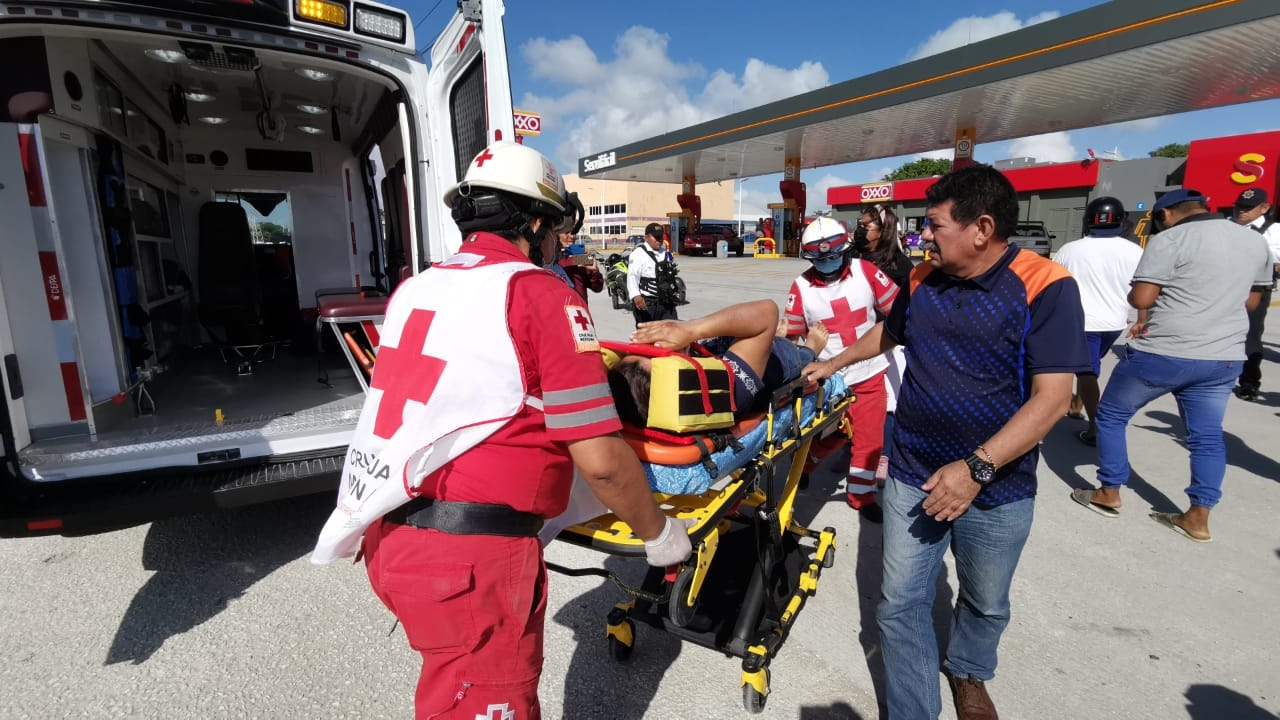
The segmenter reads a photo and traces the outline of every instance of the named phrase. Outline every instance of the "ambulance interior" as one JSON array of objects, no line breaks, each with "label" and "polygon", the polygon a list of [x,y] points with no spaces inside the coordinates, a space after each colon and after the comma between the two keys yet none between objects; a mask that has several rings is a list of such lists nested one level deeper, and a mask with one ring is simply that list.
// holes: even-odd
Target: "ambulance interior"
[{"label": "ambulance interior", "polygon": [[[4,193],[6,221],[19,227],[5,244],[0,286],[23,384],[26,436],[17,432],[21,471],[31,480],[55,480],[301,453],[345,445],[363,400],[363,379],[341,353],[339,334],[317,321],[317,298],[384,298],[409,271],[411,236],[405,180],[405,128],[396,81],[363,67],[309,55],[148,34],[45,28],[43,37],[29,28],[0,39],[0,66],[31,69],[0,84],[9,107],[0,107],[9,145],[33,158],[22,142],[23,123],[36,123],[52,233],[41,229],[42,208],[10,207],[20,193]],[[56,267],[71,328],[60,328],[41,275]],[[5,159],[2,183],[31,186],[30,170]]]}]

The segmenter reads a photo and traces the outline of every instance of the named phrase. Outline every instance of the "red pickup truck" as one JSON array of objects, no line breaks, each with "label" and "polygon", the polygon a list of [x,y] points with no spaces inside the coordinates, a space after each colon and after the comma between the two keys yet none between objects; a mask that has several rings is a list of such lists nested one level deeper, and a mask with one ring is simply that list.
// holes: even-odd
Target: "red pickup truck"
[{"label": "red pickup truck", "polygon": [[687,234],[682,241],[681,253],[687,255],[702,254],[715,255],[717,244],[722,241],[726,242],[729,250],[739,257],[744,255],[744,242],[737,234],[732,225],[716,225],[703,223],[698,229]]}]

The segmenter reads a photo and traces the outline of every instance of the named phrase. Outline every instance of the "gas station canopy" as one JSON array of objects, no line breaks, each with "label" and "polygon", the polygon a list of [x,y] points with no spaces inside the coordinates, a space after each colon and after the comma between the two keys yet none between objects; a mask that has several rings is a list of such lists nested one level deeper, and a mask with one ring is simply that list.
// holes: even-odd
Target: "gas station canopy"
[{"label": "gas station canopy", "polygon": [[[1116,0],[1071,15],[745,111],[579,159],[580,177],[677,183],[690,174],[700,183],[782,172],[785,159],[799,157],[802,169],[931,151],[953,146],[958,129],[972,128],[979,144],[1280,97],[1280,3],[1275,0]],[[1253,122],[1260,127],[1269,121],[1260,117]]]}]

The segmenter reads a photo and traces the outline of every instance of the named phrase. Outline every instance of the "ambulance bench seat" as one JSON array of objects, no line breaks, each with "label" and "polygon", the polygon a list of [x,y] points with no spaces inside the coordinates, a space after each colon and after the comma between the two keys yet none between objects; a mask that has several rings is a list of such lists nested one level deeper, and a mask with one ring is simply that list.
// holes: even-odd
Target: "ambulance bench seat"
[{"label": "ambulance bench seat", "polygon": [[246,213],[238,203],[222,202],[207,202],[199,210],[199,227],[198,312],[200,320],[216,343],[233,346],[255,346],[271,341],[264,330],[262,312],[262,292],[258,275],[258,264]]}]

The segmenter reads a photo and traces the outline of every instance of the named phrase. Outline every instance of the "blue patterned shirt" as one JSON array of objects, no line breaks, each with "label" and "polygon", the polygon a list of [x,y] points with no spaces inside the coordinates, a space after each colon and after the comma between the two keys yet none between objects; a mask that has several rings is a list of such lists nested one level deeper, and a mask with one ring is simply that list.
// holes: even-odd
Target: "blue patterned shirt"
[{"label": "blue patterned shirt", "polygon": [[[890,475],[903,482],[920,488],[941,466],[966,458],[1004,426],[1029,398],[1033,374],[1090,372],[1091,366],[1085,337],[1082,305],[1076,281],[1058,264],[1012,246],[994,266],[980,276],[966,280],[936,272],[926,263],[912,271],[909,293],[900,293],[886,322],[885,332],[905,349],[907,361],[896,412],[896,428],[890,447]],[[995,479],[974,498],[974,506],[988,508],[1035,496],[1038,446],[1019,458],[995,458],[1000,464]]]}]

